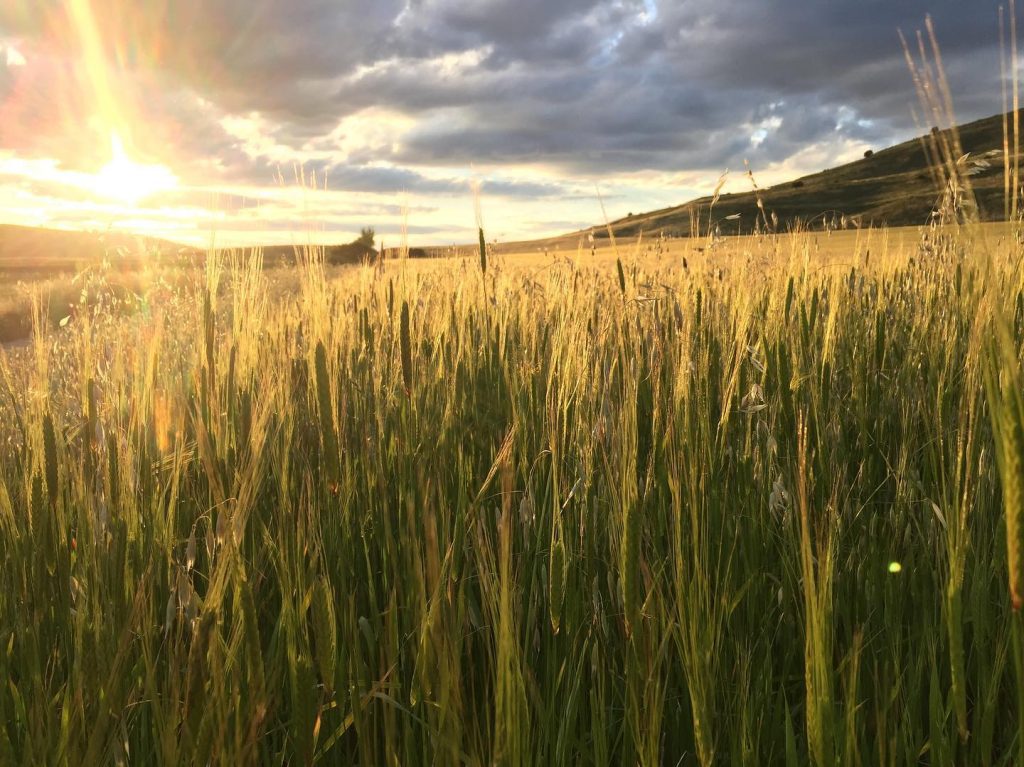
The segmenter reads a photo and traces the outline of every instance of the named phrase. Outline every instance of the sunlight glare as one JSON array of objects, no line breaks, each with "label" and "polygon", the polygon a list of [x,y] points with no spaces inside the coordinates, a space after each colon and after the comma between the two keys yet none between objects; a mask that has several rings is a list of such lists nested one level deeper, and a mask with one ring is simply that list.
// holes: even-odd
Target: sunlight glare
[{"label": "sunlight glare", "polygon": [[22,53],[8,43],[5,50],[5,54],[6,64],[8,68],[26,67],[27,61]]},{"label": "sunlight glare", "polygon": [[147,165],[134,162],[126,155],[121,138],[116,133],[111,136],[111,160],[97,174],[95,178],[94,191],[101,196],[129,203],[137,203],[158,193],[169,191],[177,187],[179,179],[164,165]]}]

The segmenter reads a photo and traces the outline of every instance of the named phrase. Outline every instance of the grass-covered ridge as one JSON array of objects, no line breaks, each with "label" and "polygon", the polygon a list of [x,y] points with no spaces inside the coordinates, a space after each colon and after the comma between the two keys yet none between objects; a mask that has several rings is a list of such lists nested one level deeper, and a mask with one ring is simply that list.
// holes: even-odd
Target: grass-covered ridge
[{"label": "grass-covered ridge", "polygon": [[485,274],[474,260],[354,268],[347,279],[328,283],[315,261],[304,266],[298,296],[272,300],[259,263],[233,267],[211,258],[203,286],[124,320],[89,315],[0,363],[0,759],[1,763],[655,764],[1013,764],[1021,746],[1007,547],[985,381],[995,366],[989,310],[1004,310],[1016,359],[1024,336],[1019,247],[1011,237],[973,228],[925,231],[914,247],[888,247],[885,232],[863,237],[841,259],[817,257],[813,235],[764,237],[729,259],[693,249],[660,258],[564,259],[524,266],[492,258]]},{"label": "grass-covered ridge", "polygon": [[715,193],[666,208],[634,214],[573,233],[530,242],[501,245],[507,251],[572,248],[589,235],[606,242],[609,228],[621,239],[697,236],[713,230],[727,235],[767,230],[786,231],[797,229],[923,226],[933,221],[933,213],[941,203],[944,180],[941,169],[945,144],[957,144],[962,154],[950,159],[960,162],[959,174],[971,179],[972,197],[977,206],[977,218],[986,222],[1012,219],[1003,206],[1009,195],[1003,184],[1007,168],[1020,163],[1021,156],[1012,143],[1004,145],[1004,120],[1012,127],[1015,113],[1007,112],[956,126],[951,115],[932,115],[943,128],[889,147],[874,148],[865,157],[761,189],[755,186],[757,169],[753,169],[746,190],[723,194]]}]

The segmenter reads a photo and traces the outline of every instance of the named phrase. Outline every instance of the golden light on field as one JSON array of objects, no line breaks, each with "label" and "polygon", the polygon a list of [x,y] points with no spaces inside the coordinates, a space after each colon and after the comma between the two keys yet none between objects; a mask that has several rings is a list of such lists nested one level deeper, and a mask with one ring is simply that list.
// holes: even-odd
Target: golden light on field
[{"label": "golden light on field", "polygon": [[111,159],[96,175],[92,190],[99,196],[130,204],[134,204],[159,193],[172,190],[178,186],[178,178],[164,165],[150,165],[134,162],[126,153],[121,139],[115,132],[111,137]]}]

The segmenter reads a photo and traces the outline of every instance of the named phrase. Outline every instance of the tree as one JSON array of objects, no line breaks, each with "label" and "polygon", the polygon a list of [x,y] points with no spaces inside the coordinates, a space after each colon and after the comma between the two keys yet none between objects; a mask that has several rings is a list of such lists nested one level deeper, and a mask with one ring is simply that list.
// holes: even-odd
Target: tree
[{"label": "tree", "polygon": [[360,236],[356,242],[369,248],[373,248],[375,240],[375,230],[371,227],[365,227],[361,229]]}]

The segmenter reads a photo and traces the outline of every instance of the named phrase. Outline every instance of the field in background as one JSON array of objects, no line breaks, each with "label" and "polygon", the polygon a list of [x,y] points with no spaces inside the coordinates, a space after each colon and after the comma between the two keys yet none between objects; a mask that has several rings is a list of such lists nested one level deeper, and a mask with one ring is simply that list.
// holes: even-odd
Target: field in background
[{"label": "field in background", "polygon": [[[1009,397],[1024,338],[1024,288],[1016,230],[1005,226],[799,235],[672,243],[660,252],[619,243],[618,253],[558,252],[346,268],[328,276],[313,259],[294,272],[286,290],[256,263],[211,263],[140,309],[121,314],[99,305],[12,355],[0,351],[0,559],[0,762],[439,764],[1006,764],[1020,761],[1024,692],[1015,558],[1008,559],[1000,477],[1018,477],[1005,449],[1020,431],[993,432],[989,402]],[[1015,542],[1019,509],[1007,517]]]},{"label": "field in background", "polygon": [[[136,312],[148,312],[152,303],[167,300],[169,292],[190,288],[204,279],[205,262],[212,253],[158,239],[113,232],[77,232],[0,224],[0,344],[22,344],[31,334],[34,322],[53,330],[77,319],[84,313],[129,315]],[[227,260],[233,258],[258,259],[273,275],[270,281],[285,291],[296,282],[294,266],[307,247],[269,246],[254,251],[220,250],[212,255]],[[339,265],[359,263],[376,252],[362,237],[352,243],[322,247],[317,251],[333,273]]]},{"label": "field in background", "polygon": [[[0,253],[0,344],[22,344],[31,336],[34,314],[49,330],[61,327],[61,320],[74,321],[83,311],[119,312],[121,316],[147,310],[179,289],[190,291],[204,280],[204,256],[162,252],[154,245],[148,255],[121,256],[116,250],[104,253],[85,252],[76,262],[67,255],[34,261],[13,255],[14,251]],[[605,241],[592,243],[582,236],[524,248],[511,244],[491,247],[491,257],[502,259],[511,267],[532,270],[570,261],[581,266],[615,267],[616,257],[630,262],[642,258],[647,265],[679,266],[684,258],[689,262],[720,263],[723,269],[743,269],[750,260],[763,260],[767,252],[807,255],[818,267],[851,264],[864,253],[915,249],[921,240],[922,227],[895,228],[821,229],[797,235],[686,238],[636,237],[619,239],[614,248]],[[271,257],[264,260],[272,295],[295,293],[299,279],[293,266],[297,254],[289,248],[274,248]],[[473,267],[479,256],[475,248],[461,247],[461,256],[414,261],[419,271]],[[1011,234],[1011,227],[1002,223],[986,223],[979,226],[997,247]],[[327,266],[326,275],[332,280],[352,271],[350,266]],[[389,258],[382,267],[389,274],[399,268],[397,260]],[[239,257],[252,258],[251,252],[239,251]],[[81,242],[83,235],[75,235],[70,241]],[[764,243],[770,240],[772,247],[766,250]]]}]

